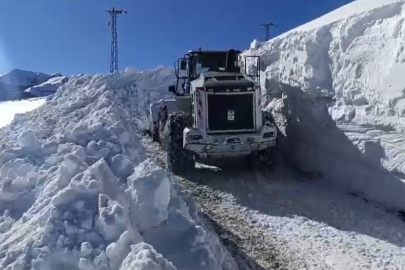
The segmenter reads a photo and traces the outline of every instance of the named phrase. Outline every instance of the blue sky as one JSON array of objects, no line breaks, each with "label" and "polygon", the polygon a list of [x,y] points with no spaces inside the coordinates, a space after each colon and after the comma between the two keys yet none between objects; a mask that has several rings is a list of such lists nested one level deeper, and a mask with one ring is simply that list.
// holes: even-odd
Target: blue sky
[{"label": "blue sky", "polygon": [[120,68],[129,67],[140,69],[149,69],[161,64],[168,66],[187,51],[200,47],[208,49],[247,49],[252,39],[264,39],[264,30],[259,26],[266,22],[273,22],[280,25],[272,30],[272,36],[278,35],[350,2],[350,0],[198,0],[38,0],[0,0],[0,74],[15,68],[50,73],[60,72],[66,75],[83,73],[88,74],[105,73],[109,72],[110,50],[110,30],[108,26],[109,16],[104,10],[114,7],[127,10],[128,14],[120,15],[119,20],[119,50]]}]

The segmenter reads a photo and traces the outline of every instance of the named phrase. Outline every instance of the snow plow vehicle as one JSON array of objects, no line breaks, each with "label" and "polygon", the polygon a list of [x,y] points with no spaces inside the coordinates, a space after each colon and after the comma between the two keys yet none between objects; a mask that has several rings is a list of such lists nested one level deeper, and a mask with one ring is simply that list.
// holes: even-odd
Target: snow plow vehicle
[{"label": "snow plow vehicle", "polygon": [[[181,58],[175,66],[177,79],[177,84],[170,86],[168,90],[174,94],[174,99],[160,101],[150,105],[150,133],[155,141],[159,141],[167,152],[167,166],[174,173],[180,173],[194,167],[195,160],[202,159],[214,160],[218,158],[245,157],[249,167],[258,168],[265,166],[270,160],[272,149],[276,143],[277,130],[272,121],[269,113],[262,111],[261,104],[260,73],[260,57],[254,56],[247,56],[241,61],[241,52],[236,50],[222,51],[200,51],[190,51]],[[248,57],[256,63],[253,74],[246,74],[246,61]]]}]

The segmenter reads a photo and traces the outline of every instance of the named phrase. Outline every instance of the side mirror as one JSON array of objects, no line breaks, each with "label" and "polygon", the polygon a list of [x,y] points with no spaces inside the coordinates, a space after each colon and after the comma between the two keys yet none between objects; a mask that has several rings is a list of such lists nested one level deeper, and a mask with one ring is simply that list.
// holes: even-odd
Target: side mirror
[{"label": "side mirror", "polygon": [[168,87],[168,91],[174,93],[176,92],[176,87],[173,85],[172,85]]},{"label": "side mirror", "polygon": [[187,70],[187,63],[186,59],[181,59],[180,62],[180,70],[184,70],[183,71]]}]

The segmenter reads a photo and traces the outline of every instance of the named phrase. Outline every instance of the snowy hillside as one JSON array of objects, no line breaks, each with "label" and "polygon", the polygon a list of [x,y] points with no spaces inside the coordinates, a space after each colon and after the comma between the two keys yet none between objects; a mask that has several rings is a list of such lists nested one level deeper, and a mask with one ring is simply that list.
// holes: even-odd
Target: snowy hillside
[{"label": "snowy hillside", "polygon": [[53,77],[52,77],[48,80],[40,84],[30,87],[24,91],[24,93],[28,93],[32,96],[39,97],[48,96],[55,93],[58,89],[61,86],[67,82],[69,78],[58,74],[57,76]]},{"label": "snowy hillside", "polygon": [[24,98],[30,95],[22,93],[24,90],[35,85],[41,84],[51,78],[51,76],[43,73],[39,73],[28,71],[21,70],[15,69],[7,73],[0,75],[0,101],[4,101]]},{"label": "snowy hillside", "polygon": [[336,103],[331,110],[334,119],[350,121],[365,124],[378,124],[388,129],[405,130],[405,78],[403,74],[405,70],[405,23],[405,0],[359,0],[347,5],[320,18],[286,33],[266,43],[253,42],[248,54],[258,54],[262,56],[264,73],[262,82],[270,89],[272,79],[299,86],[313,96],[327,96],[336,98]]},{"label": "snowy hillside", "polygon": [[16,113],[18,118],[18,114],[22,114],[29,111],[33,110],[39,107],[45,103],[45,99],[43,98],[35,98],[33,99],[17,101],[12,101],[0,102],[0,116],[1,114],[0,123],[0,128],[1,128],[12,122],[12,121],[15,117]]},{"label": "snowy hillside", "polygon": [[236,265],[218,239],[199,216],[194,201],[180,191],[171,174],[163,170],[147,157],[142,148],[140,130],[145,125],[146,109],[149,102],[155,101],[167,95],[167,86],[173,83],[174,76],[171,70],[160,68],[154,71],[138,72],[130,69],[121,74],[101,76],[73,76],[43,106],[18,118],[10,125],[0,130],[0,161],[2,186],[0,192],[0,269],[29,269],[44,270],[57,269],[104,270],[154,269],[169,270],[236,269]]}]

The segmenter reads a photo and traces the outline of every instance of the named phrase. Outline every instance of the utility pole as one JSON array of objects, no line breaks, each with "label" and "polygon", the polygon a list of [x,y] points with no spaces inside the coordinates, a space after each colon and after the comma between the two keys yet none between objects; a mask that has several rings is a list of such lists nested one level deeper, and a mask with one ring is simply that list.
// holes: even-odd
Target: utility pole
[{"label": "utility pole", "polygon": [[111,26],[111,32],[112,36],[111,45],[111,56],[110,71],[111,73],[115,73],[119,71],[118,66],[118,49],[117,28],[117,19],[118,15],[120,15],[124,13],[127,13],[127,11],[121,10],[116,10],[113,6],[113,10],[106,10],[111,16],[111,20],[108,25]]},{"label": "utility pole", "polygon": [[260,25],[265,28],[265,32],[266,36],[265,41],[268,41],[270,37],[270,29],[271,27],[275,27],[279,26],[273,23],[267,23],[265,24]]}]

